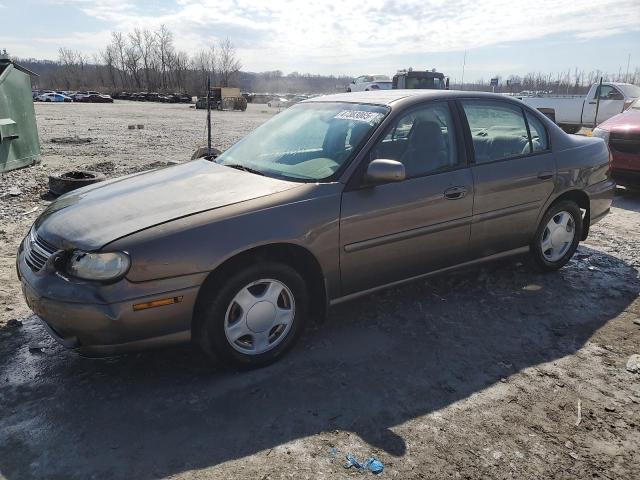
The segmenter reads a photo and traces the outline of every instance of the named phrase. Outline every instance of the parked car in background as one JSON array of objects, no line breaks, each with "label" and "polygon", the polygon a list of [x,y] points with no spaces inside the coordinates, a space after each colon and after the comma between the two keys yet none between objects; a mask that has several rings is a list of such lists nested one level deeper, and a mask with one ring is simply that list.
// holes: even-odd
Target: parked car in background
[{"label": "parked car in background", "polygon": [[612,157],[612,177],[620,184],[632,190],[640,192],[640,99],[637,99],[623,112],[598,125],[593,131],[593,136],[602,138],[609,146]]},{"label": "parked car in background", "polygon": [[365,75],[356,78],[347,86],[347,92],[371,91],[374,90],[387,90],[392,88],[392,80],[386,75]]},{"label": "parked car in background", "polygon": [[126,100],[130,100],[131,98],[131,94],[128,92],[123,92],[114,92],[110,95],[113,99]]},{"label": "parked car in background", "polygon": [[[592,85],[586,96],[566,95],[522,96],[517,97],[526,104],[539,110],[560,126],[566,133],[576,133],[584,126],[593,127],[622,112],[635,100],[640,97],[640,87],[626,83],[604,82],[601,89],[599,84]],[[598,116],[595,121],[596,108],[599,98]]]},{"label": "parked car in background", "polygon": [[87,94],[77,95],[75,96],[74,101],[84,103],[113,103],[113,98],[109,95],[105,94],[101,94],[97,92],[88,92]]},{"label": "parked car in background", "polygon": [[72,102],[73,100],[72,98],[62,94],[56,93],[45,93],[38,96],[37,99],[38,101],[47,102]]},{"label": "parked car in background", "polygon": [[19,247],[16,264],[27,303],[60,342],[85,354],[100,355],[191,340],[214,359],[242,367],[260,366],[275,360],[292,347],[310,320],[324,317],[327,306],[394,285],[452,269],[527,252],[536,268],[549,272],[565,266],[593,224],[609,212],[615,185],[610,177],[608,149],[602,139],[568,135],[540,113],[518,101],[501,95],[437,90],[396,90],[330,95],[300,102],[268,121],[212,161],[203,159],[84,187],[57,199],[40,215]]},{"label": "parked car in background", "polygon": [[289,104],[289,100],[283,97],[272,97],[269,101],[267,105],[269,106],[267,107],[278,108],[286,108]]},{"label": "parked car in background", "polygon": [[81,100],[83,97],[88,95],[88,92],[86,91],[77,91],[71,95],[74,101],[81,101]]}]

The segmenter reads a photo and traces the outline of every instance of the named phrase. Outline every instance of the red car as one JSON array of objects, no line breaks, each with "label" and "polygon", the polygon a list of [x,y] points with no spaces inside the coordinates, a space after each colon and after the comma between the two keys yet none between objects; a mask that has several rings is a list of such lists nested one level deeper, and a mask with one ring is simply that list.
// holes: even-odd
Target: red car
[{"label": "red car", "polygon": [[604,139],[609,146],[612,156],[612,176],[619,184],[636,191],[640,191],[640,99],[636,99],[625,111],[611,118],[597,126],[593,131],[593,135]]}]

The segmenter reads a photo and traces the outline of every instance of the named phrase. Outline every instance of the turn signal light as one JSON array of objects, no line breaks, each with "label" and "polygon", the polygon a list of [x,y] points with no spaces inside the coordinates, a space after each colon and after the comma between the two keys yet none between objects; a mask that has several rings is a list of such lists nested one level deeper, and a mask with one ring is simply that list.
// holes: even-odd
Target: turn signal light
[{"label": "turn signal light", "polygon": [[183,300],[183,296],[179,296],[175,297],[171,297],[152,301],[143,303],[135,304],[133,306],[133,310],[137,311],[163,306],[179,303]]}]

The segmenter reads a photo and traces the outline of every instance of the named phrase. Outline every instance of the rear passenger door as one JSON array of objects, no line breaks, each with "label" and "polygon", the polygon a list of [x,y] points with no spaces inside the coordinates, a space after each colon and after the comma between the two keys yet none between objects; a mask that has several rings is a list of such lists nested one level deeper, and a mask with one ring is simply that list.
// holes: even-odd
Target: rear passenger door
[{"label": "rear passenger door", "polygon": [[497,100],[470,99],[460,101],[459,105],[467,124],[467,139],[472,151],[472,173],[474,178],[475,194],[471,231],[470,252],[473,258],[483,257],[528,245],[535,232],[539,213],[554,189],[556,166],[550,147],[547,132],[542,122],[533,114],[515,103]]}]

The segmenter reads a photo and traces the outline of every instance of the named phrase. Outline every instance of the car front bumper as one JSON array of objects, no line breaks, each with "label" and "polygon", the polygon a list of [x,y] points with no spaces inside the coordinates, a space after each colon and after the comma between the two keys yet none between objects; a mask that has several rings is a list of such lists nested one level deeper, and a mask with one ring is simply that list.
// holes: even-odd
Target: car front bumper
[{"label": "car front bumper", "polygon": [[[101,356],[185,342],[190,339],[192,315],[198,292],[205,275],[193,275],[139,283],[129,282],[126,278],[109,285],[92,282],[80,282],[65,277],[48,264],[36,273],[26,264],[24,251],[21,247],[17,260],[17,268],[25,300],[33,312],[39,317],[52,337],[64,346],[87,356]],[[178,303],[135,311],[133,305],[141,304],[169,297],[179,299]]]}]

